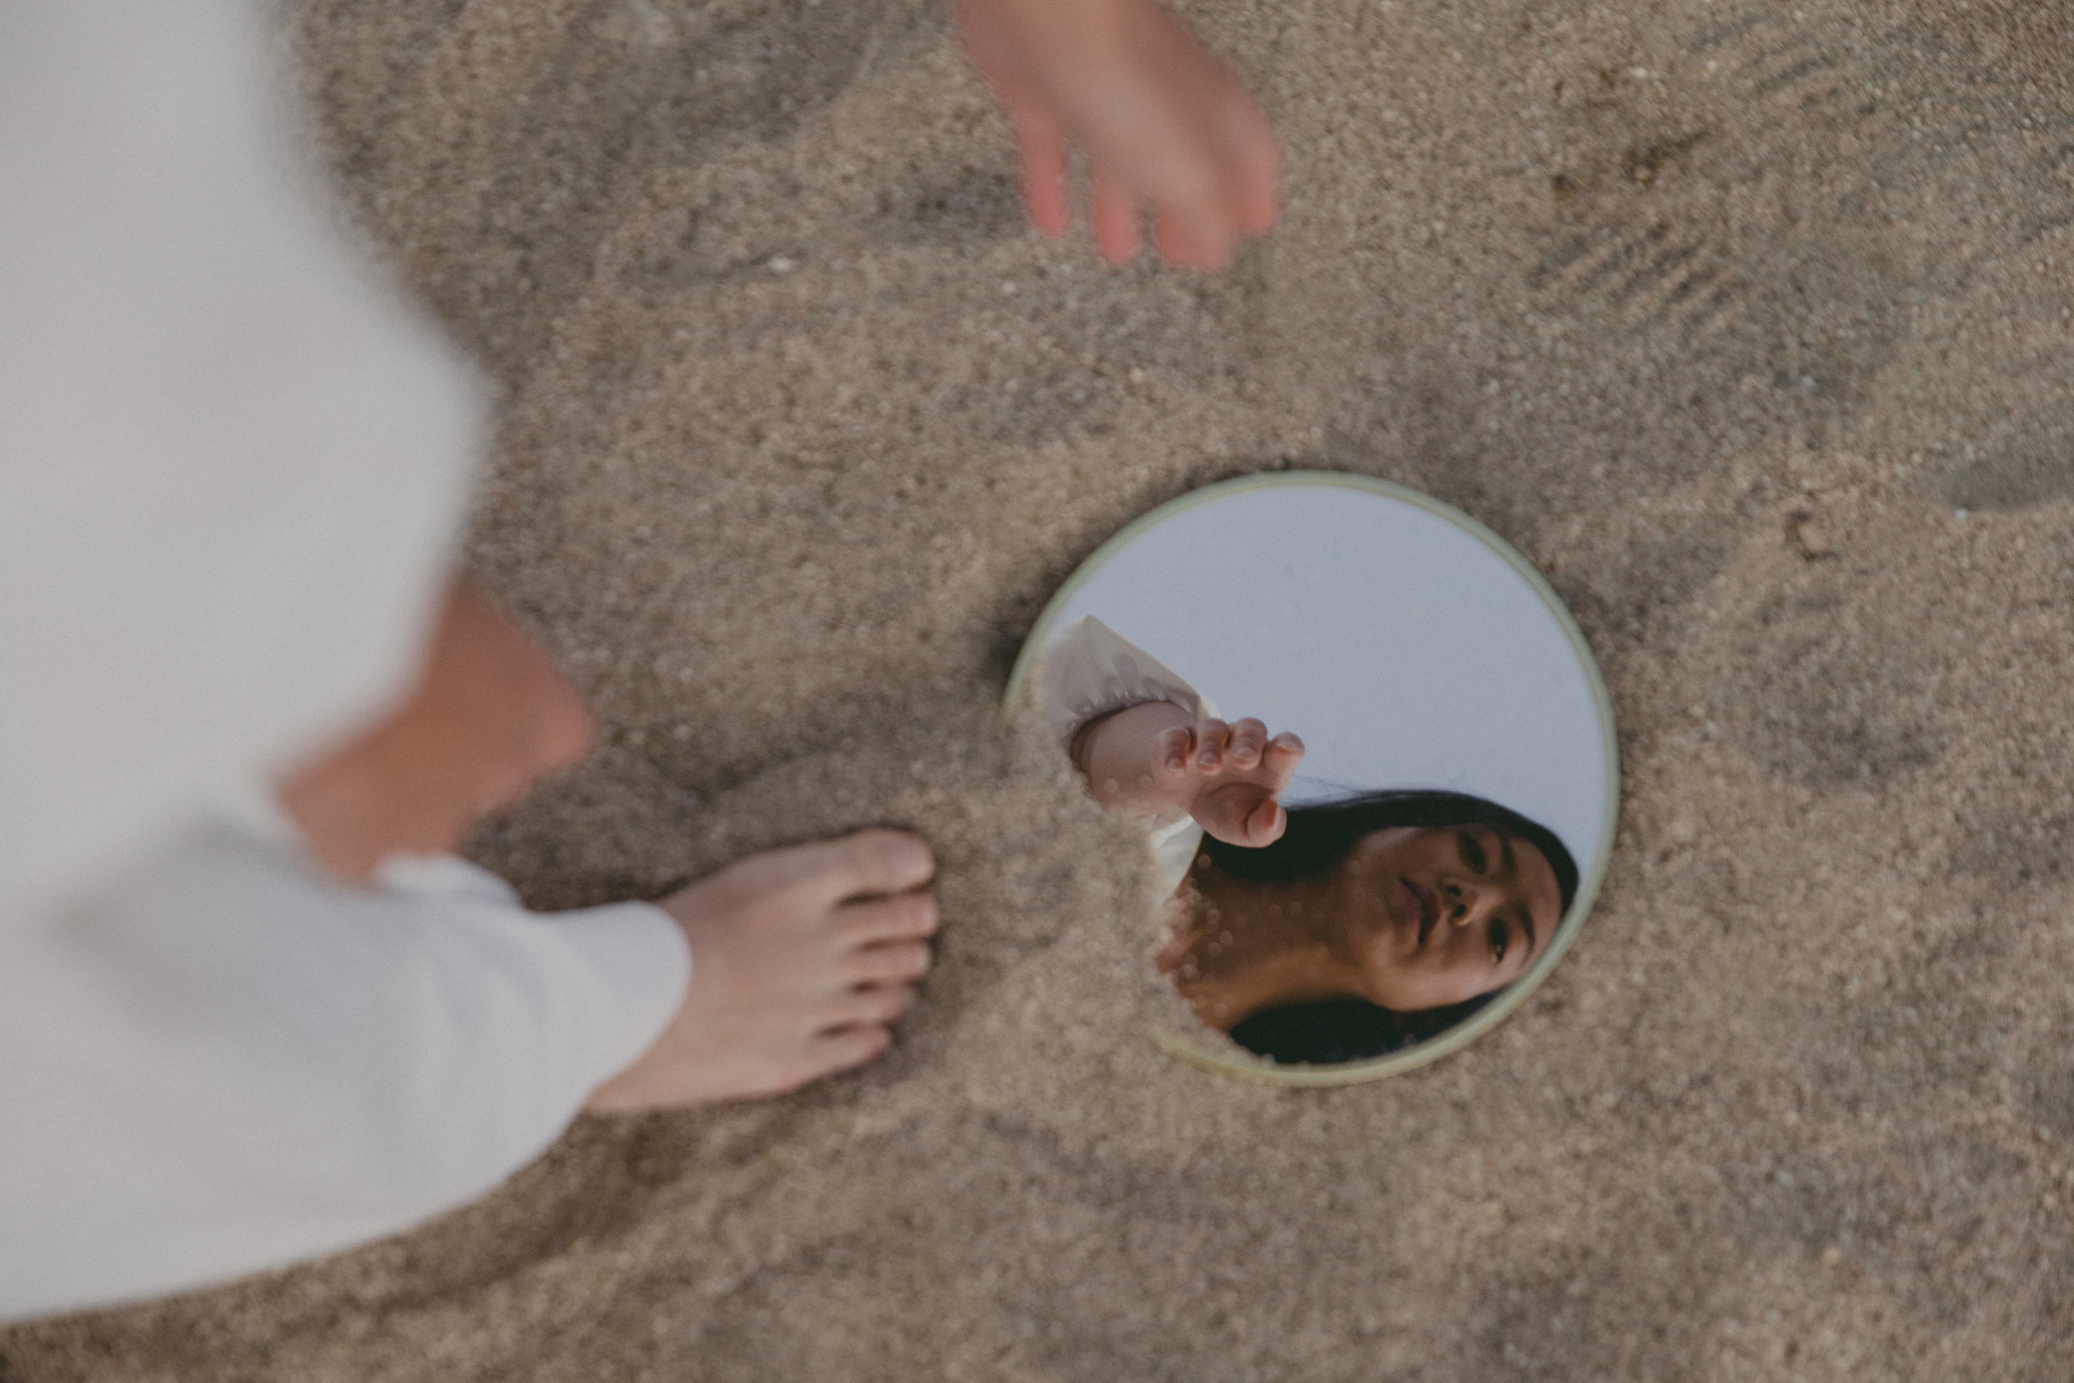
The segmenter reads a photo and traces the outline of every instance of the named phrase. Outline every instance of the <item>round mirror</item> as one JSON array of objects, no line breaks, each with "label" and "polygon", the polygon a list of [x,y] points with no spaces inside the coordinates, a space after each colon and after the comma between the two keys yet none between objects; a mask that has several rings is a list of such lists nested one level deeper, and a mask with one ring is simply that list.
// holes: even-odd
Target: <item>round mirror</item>
[{"label": "round mirror", "polygon": [[1168,1049],[1214,1066],[1293,1084],[1334,1084],[1400,1072],[1452,1051],[1502,1020],[1552,968],[1589,909],[1611,847],[1617,807],[1617,753],[1607,697],[1586,644],[1555,594],[1514,549],[1465,514],[1399,485],[1329,472],[1254,476],[1204,488],[1154,510],[1105,543],[1050,601],[1018,660],[1007,698],[1030,696],[1097,803],[1144,825],[1165,896],[1150,933],[1152,959],[1203,1028],[1155,1034]]}]

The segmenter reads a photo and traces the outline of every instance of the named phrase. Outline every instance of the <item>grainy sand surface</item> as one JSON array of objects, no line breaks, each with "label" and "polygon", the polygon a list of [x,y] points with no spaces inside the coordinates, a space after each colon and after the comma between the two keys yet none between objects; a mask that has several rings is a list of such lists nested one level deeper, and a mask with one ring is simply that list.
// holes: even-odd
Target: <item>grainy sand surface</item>
[{"label": "grainy sand surface", "polygon": [[[292,23],[350,204],[506,390],[470,560],[544,629],[611,724],[596,762],[487,834],[477,852],[550,907],[648,893],[756,847],[882,821],[927,831],[942,854],[942,962],[894,1055],[866,1073],[763,1106],[581,1125],[495,1197],[402,1239],[238,1288],[0,1335],[6,1379],[558,1380],[2064,1380],[2074,1373],[2074,813],[2068,789],[2074,633],[2073,22],[2060,4],[1819,1],[1229,0],[1190,11],[1259,89],[1288,146],[1286,225],[1223,282],[1101,270],[1084,247],[1039,244],[1020,225],[1003,127],[927,5],[898,0],[694,4],[309,0]],[[994,706],[1018,642],[1052,588],[1107,534],[1146,507],[1209,480],[1289,464],[1399,477],[1483,518],[1549,574],[1601,658],[1623,731],[1624,817],[1601,904],[1570,957],[1520,1014],[1467,1054],[1385,1084],[1319,1093],[1253,1088],[1170,1061],[1150,1048],[1134,848]]]}]

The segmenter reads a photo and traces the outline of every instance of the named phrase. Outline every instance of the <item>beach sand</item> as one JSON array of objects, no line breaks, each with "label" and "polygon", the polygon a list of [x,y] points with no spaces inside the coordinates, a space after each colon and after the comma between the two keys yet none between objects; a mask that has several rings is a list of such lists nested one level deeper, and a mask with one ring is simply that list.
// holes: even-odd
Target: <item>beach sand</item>
[{"label": "beach sand", "polygon": [[[23,1380],[1464,1380],[2065,1380],[2074,1363],[2074,810],[2069,796],[2074,614],[2074,26],[2059,5],[1884,0],[1635,0],[1618,5],[1379,0],[1194,3],[1190,16],[1255,84],[1287,144],[1286,220],[1225,279],[1104,270],[1083,243],[1041,243],[1020,222],[1006,130],[929,5],[893,0],[702,4],[307,0],[290,18],[346,201],[503,391],[469,562],[545,633],[609,725],[595,762],[487,831],[474,850],[545,907],[651,894],[757,847],[882,822],[925,831],[941,855],[941,963],[886,1061],[768,1104],[578,1125],[498,1194],[406,1237],[232,1288],[0,1334],[0,1379]],[[1053,588],[1108,534],[1146,508],[1211,480],[1288,466],[1397,478],[1472,513],[1524,551],[1571,606],[1603,667],[1622,733],[1624,810],[1602,898],[1570,955],[1516,1016],[1464,1054],[1388,1082],[1313,1093],[1245,1084],[1163,1057],[1145,1037],[1163,1002],[1143,956],[1150,878],[1134,844],[996,704],[1020,641]]]}]

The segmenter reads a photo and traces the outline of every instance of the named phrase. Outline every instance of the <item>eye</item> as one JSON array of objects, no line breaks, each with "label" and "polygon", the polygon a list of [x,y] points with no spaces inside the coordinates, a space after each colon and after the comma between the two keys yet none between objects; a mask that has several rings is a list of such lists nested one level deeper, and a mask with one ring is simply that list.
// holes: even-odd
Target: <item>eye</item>
[{"label": "eye", "polygon": [[1488,862],[1486,855],[1480,844],[1472,834],[1466,831],[1458,832],[1458,845],[1462,858],[1472,872],[1480,876],[1487,872]]},{"label": "eye", "polygon": [[1508,947],[1510,930],[1501,919],[1494,918],[1487,925],[1487,935],[1493,955],[1494,964],[1502,963]]}]

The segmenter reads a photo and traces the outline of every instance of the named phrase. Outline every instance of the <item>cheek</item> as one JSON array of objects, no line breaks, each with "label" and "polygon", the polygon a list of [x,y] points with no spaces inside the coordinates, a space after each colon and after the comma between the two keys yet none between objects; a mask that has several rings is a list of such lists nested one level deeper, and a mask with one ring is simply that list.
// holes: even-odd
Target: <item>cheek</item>
[{"label": "cheek", "polygon": [[1373,974],[1371,997],[1384,1006],[1404,1013],[1442,1007],[1465,1001],[1491,989],[1487,968],[1458,957],[1430,954],[1410,963],[1380,966]]}]

